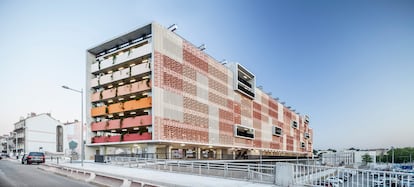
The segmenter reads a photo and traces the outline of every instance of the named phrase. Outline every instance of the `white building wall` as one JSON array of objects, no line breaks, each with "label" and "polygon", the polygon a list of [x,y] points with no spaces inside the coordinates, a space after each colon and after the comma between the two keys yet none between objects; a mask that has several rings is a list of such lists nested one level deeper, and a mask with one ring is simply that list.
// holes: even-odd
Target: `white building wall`
[{"label": "white building wall", "polygon": [[[25,152],[38,151],[40,147],[42,147],[42,151],[47,152],[56,153],[56,127],[59,125],[63,126],[61,123],[46,114],[42,114],[37,116],[26,119],[25,140]],[[65,145],[63,145],[63,149],[65,149]]]}]

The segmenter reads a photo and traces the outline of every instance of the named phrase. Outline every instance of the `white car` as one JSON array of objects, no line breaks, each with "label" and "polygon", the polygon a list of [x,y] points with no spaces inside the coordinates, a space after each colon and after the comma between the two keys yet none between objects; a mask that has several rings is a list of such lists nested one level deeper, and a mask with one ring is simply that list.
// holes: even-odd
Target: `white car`
[{"label": "white car", "polygon": [[326,179],[327,182],[336,183],[342,184],[345,182],[343,180],[338,178],[339,177],[328,177],[330,178]]}]

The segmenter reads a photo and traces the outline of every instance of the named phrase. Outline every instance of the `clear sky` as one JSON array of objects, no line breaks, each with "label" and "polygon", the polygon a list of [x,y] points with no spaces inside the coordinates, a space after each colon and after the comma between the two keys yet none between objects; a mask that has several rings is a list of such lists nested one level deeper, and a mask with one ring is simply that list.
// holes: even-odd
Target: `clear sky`
[{"label": "clear sky", "polygon": [[27,1],[1,0],[0,5],[0,81],[1,85],[0,134],[5,134],[13,129],[13,124],[30,112],[43,113],[51,112],[53,117],[63,122],[80,118],[80,95],[61,88],[63,84],[77,89],[84,88],[86,50],[107,40],[154,21],[167,27],[175,23],[179,25],[177,33],[196,45],[207,44],[206,52],[218,60],[236,61],[240,63],[257,75],[257,85],[262,85],[265,91],[282,100],[302,114],[311,115],[310,123],[314,130],[314,148],[319,149],[333,148],[338,149],[353,147],[368,148],[414,146],[414,1],[330,1],[326,0],[280,1],[253,0],[249,1],[183,1],[61,1]]}]

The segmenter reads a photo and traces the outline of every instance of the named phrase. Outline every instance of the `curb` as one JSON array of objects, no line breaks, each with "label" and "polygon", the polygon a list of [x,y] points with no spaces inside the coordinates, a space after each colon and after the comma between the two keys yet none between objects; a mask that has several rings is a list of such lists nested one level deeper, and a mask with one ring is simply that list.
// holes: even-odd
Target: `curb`
[{"label": "curb", "polygon": [[180,187],[184,187],[184,186],[173,184],[166,183],[158,181],[153,181],[132,177],[122,176],[103,172],[99,172],[71,167],[48,164],[44,164],[43,167],[47,167],[52,169],[43,168],[39,166],[38,168],[48,172],[52,172],[56,174],[70,178],[88,183],[95,184],[95,185],[109,187],[107,186],[128,187],[132,186],[151,187],[160,187],[169,186]]}]

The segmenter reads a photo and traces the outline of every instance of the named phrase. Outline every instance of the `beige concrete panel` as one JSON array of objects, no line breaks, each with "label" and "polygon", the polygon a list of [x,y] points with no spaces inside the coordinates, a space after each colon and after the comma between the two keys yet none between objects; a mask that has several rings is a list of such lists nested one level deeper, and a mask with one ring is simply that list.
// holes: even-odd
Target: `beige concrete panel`
[{"label": "beige concrete panel", "polygon": [[219,144],[219,120],[218,115],[219,117],[219,112],[218,107],[210,105],[209,106],[209,143],[212,144]]},{"label": "beige concrete panel", "polygon": [[164,90],[160,88],[156,87],[152,87],[152,94],[154,99],[152,99],[152,103],[153,107],[152,106],[152,111],[154,115],[160,117],[164,117],[164,112],[163,107],[164,101],[163,97],[164,93]]},{"label": "beige concrete panel", "polygon": [[[228,93],[227,91],[229,98],[234,99],[235,99],[236,95],[237,95],[239,94],[235,94],[234,87],[233,72],[230,70],[226,68],[226,75],[228,75],[227,83]],[[240,103],[240,96],[237,101],[236,99],[235,101]]]},{"label": "beige concrete panel", "polygon": [[160,52],[163,54],[168,56],[178,62],[182,63],[183,61],[183,40],[179,36],[160,25],[156,23],[153,23],[152,26],[153,34],[154,48],[155,50]]},{"label": "beige concrete panel", "polygon": [[259,103],[262,104],[262,95],[264,94],[263,91],[257,88],[255,88],[255,95],[256,93],[254,100]]},{"label": "beige concrete panel", "polygon": [[248,127],[253,128],[253,119],[245,117],[242,115],[241,116],[241,125],[244,126]]},{"label": "beige concrete panel", "polygon": [[169,119],[176,120],[180,122],[183,122],[183,96],[177,94],[166,90],[165,89],[163,93],[164,109],[164,117]]},{"label": "beige concrete panel", "polygon": [[201,102],[206,103],[204,102],[208,102],[208,78],[202,74],[198,72],[197,72],[196,76],[197,82],[197,99]]},{"label": "beige concrete panel", "polygon": [[263,128],[261,130],[262,134],[262,138],[261,140],[265,142],[265,141],[267,142],[271,142],[272,140],[272,125],[270,124],[265,124],[263,122],[261,127]]},{"label": "beige concrete panel", "polygon": [[282,122],[284,121],[284,117],[283,108],[284,108],[282,104],[278,103],[278,120]]}]

